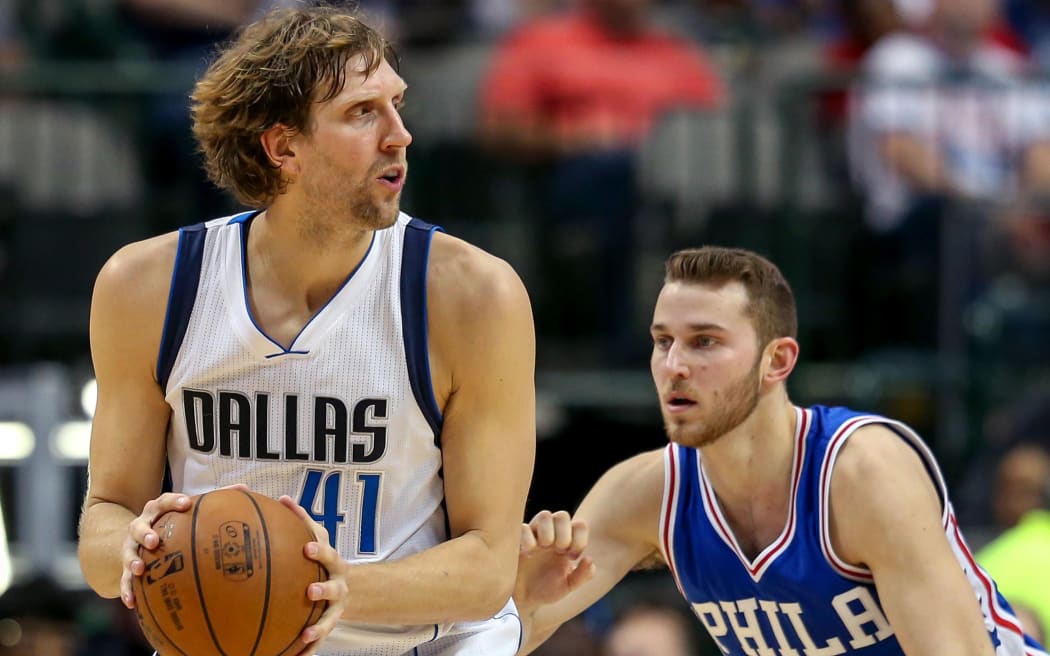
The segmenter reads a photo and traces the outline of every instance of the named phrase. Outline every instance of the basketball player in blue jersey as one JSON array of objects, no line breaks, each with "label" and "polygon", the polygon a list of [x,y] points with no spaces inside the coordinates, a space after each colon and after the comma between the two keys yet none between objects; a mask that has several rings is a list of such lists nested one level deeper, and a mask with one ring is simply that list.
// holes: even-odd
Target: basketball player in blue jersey
[{"label": "basketball player in blue jersey", "polygon": [[932,656],[1047,656],[1024,632],[992,580],[976,564],[960,533],[939,469],[927,447],[910,428],[894,420],[841,408],[794,406],[785,387],[798,358],[795,303],[789,286],[773,264],[749,251],[707,247],[675,253],[667,262],[665,283],[653,311],[651,368],[670,445],[617,464],[596,483],[575,514],[541,512],[523,529],[522,554],[515,596],[528,630],[526,654],[564,622],[598,600],[631,569],[652,558],[666,561],[681,592],[723,653],[738,656],[830,656],[841,654]]},{"label": "basketball player in blue jersey", "polygon": [[[135,606],[130,580],[144,573],[138,547],[157,548],[153,522],[166,511],[185,511],[189,496],[237,483],[282,500],[312,522],[318,538],[303,549],[328,570],[331,578],[302,592],[331,605],[316,625],[303,629],[309,652],[328,655],[511,656],[520,647],[521,624],[510,598],[517,566],[519,531],[534,454],[534,333],[529,300],[517,275],[502,261],[398,211],[411,136],[399,116],[406,90],[384,38],[353,15],[335,8],[302,8],[277,12],[244,29],[205,72],[193,94],[194,129],[212,179],[255,209],[124,247],[103,267],[95,287],[91,318],[91,344],[99,391],[91,442],[88,489],[80,529],[79,557],[87,582],[98,594]],[[161,493],[167,467],[173,492]]]}]

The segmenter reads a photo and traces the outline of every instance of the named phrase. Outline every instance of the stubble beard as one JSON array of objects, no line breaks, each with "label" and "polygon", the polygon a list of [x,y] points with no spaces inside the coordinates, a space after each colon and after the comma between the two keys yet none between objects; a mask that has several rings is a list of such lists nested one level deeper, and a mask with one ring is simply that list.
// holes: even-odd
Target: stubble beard
[{"label": "stubble beard", "polygon": [[[326,188],[330,189],[330,185],[316,185],[309,195],[314,199],[313,208],[307,215],[301,226],[301,236],[307,241],[315,244],[322,249],[340,241],[339,236],[345,232],[358,232],[362,230],[380,230],[390,227],[397,219],[400,209],[400,193],[385,202],[378,202],[373,196],[373,180],[370,178],[349,189],[345,187],[336,193],[325,192]],[[349,214],[351,221],[344,219]]]},{"label": "stubble beard", "polygon": [[717,404],[719,408],[712,407],[709,418],[702,422],[683,420],[679,423],[672,419],[665,418],[665,431],[671,442],[695,448],[702,447],[713,443],[739,426],[752,415],[760,400],[757,376],[759,365],[757,360],[755,365],[742,377],[727,387],[721,399],[712,399],[712,405]]},{"label": "stubble beard", "polygon": [[389,227],[394,224],[399,214],[400,208],[400,192],[390,200],[383,202],[377,202],[371,195],[370,190],[372,182],[366,181],[353,190],[350,203],[350,211],[361,227],[371,230],[381,230]]}]

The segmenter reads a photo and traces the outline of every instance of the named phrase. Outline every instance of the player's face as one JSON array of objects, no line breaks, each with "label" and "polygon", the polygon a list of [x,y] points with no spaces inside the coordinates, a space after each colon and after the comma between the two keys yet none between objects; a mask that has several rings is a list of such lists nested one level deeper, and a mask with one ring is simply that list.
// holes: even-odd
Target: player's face
[{"label": "player's face", "polygon": [[734,281],[720,287],[672,282],[664,286],[657,300],[651,331],[653,342],[651,368],[668,437],[671,441],[693,447],[708,445],[738,426],[751,415],[759,401],[760,379],[757,337],[751,321],[744,313],[748,301],[746,288]]},{"label": "player's face", "polygon": [[397,219],[401,194],[407,175],[406,150],[412,139],[400,116],[406,84],[385,60],[373,74],[365,77],[361,58],[348,61],[345,85],[336,97],[314,107],[310,130],[297,138],[301,167],[298,181],[308,205],[308,211],[319,217],[343,217],[349,213],[359,228],[382,229],[392,224]]}]

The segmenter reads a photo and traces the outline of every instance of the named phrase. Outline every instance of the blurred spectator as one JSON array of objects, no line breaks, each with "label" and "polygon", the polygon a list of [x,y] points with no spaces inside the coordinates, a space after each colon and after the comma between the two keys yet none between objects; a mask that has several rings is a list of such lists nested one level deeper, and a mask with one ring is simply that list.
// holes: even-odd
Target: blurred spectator
[{"label": "blurred spectator", "polygon": [[1041,73],[1050,72],[1050,4],[1044,0],[1004,0],[1004,13],[1009,24],[1029,50]]},{"label": "blurred spectator", "polygon": [[839,28],[836,35],[826,42],[823,53],[824,68],[828,75],[829,86],[818,91],[817,120],[816,125],[821,141],[827,174],[844,190],[849,188],[848,168],[846,160],[846,132],[849,103],[848,82],[857,72],[866,54],[883,37],[902,29],[904,24],[895,0],[841,0],[836,3]]},{"label": "blurred spectator", "polygon": [[996,0],[939,0],[925,34],[899,32],[882,40],[864,59],[863,84],[857,98],[861,114],[855,118],[863,142],[858,144],[856,170],[872,204],[872,223],[880,229],[891,230],[906,220],[908,210],[925,195],[933,194],[966,198],[1003,198],[1023,190],[1045,191],[1050,177],[1047,155],[1050,126],[1047,122],[1047,96],[1020,83],[1027,63],[1012,50],[986,37],[996,17]]},{"label": "blurred spectator", "polygon": [[680,607],[662,603],[645,602],[631,605],[622,612],[606,636],[604,642],[603,656],[696,656],[698,649],[693,628],[695,622]]},{"label": "blurred spectator", "polygon": [[[1006,203],[1046,194],[1050,187],[1050,96],[1044,88],[1022,83],[1028,65],[1015,51],[988,37],[997,20],[996,0],[936,0],[924,33],[897,32],[882,39],[863,60],[863,78],[854,95],[855,107],[851,120],[852,169],[868,204],[868,224],[874,233],[870,250],[874,259],[866,269],[879,271],[881,279],[871,295],[873,339],[895,328],[879,323],[879,317],[922,316],[936,297],[941,261],[942,226],[959,201]],[[899,341],[922,346],[933,345],[935,321],[908,323],[913,332],[893,335]],[[975,226],[957,225],[962,249],[974,250]]]},{"label": "blurred spectator", "polygon": [[[1045,628],[1050,626],[1050,546],[1050,474],[1044,471],[1041,489],[1042,495],[1038,508],[1026,512],[1018,523],[977,553],[977,560],[997,582],[999,589],[1009,602],[1030,609],[1038,619],[1045,636]],[[1046,462],[1050,462],[1050,452],[1044,449],[1041,456]]]},{"label": "blurred spectator", "polygon": [[629,334],[634,252],[638,249],[634,229],[638,203],[635,191],[635,151],[660,115],[675,107],[714,108],[723,105],[725,93],[721,80],[700,50],[688,42],[653,27],[653,0],[580,0],[577,8],[569,13],[538,19],[511,31],[501,43],[481,90],[482,138],[493,152],[537,166],[535,208],[539,260],[535,269],[552,277],[533,287],[559,290],[559,299],[537,297],[537,319],[541,334],[556,330],[566,337],[604,335],[607,362],[639,342]]},{"label": "blurred spectator", "polygon": [[992,495],[994,520],[1000,529],[1009,529],[1017,525],[1025,515],[1043,505],[1043,495],[1050,480],[1050,448],[1039,442],[1026,440],[1014,445],[1000,458],[996,471]]},{"label": "blurred spectator", "polygon": [[712,108],[720,106],[724,99],[723,84],[700,50],[683,40],[656,30],[650,23],[653,0],[580,0],[578,10],[533,21],[511,32],[501,44],[482,90],[483,134],[493,147],[521,156],[534,158],[634,148],[664,111],[681,106]]}]

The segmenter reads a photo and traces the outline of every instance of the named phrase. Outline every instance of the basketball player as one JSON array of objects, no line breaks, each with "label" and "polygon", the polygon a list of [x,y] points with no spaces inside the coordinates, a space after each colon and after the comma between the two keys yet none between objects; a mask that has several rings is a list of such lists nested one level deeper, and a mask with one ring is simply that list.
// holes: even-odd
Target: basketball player
[{"label": "basketball player", "polygon": [[[505,263],[398,211],[411,137],[399,114],[406,90],[384,38],[353,15],[331,7],[281,10],[244,29],[201,77],[192,96],[194,129],[211,178],[254,209],[125,247],[113,256],[98,276],[91,313],[91,342],[99,393],[91,441],[90,480],[81,523],[79,553],[85,579],[98,594],[134,605],[130,582],[144,570],[136,549],[159,545],[151,523],[166,511],[187,509],[188,496],[237,483],[276,498],[286,495],[316,522],[318,541],[303,548],[329,571],[330,579],[303,592],[331,604],[317,624],[304,630],[310,653],[389,655],[515,654],[522,630],[511,599],[517,562],[519,528],[534,457],[534,336],[529,302],[521,281]],[[161,494],[166,465],[174,492]]]},{"label": "basketball player", "polygon": [[918,435],[898,421],[841,408],[794,406],[785,387],[798,358],[795,305],[791,288],[774,265],[752,252],[709,247],[675,253],[667,262],[665,284],[657,299],[651,329],[653,344],[651,366],[670,445],[617,464],[596,483],[571,521],[567,513],[540,512],[523,530],[522,556],[515,598],[530,630],[526,654],[562,624],[600,598],[633,567],[656,556],[668,563],[680,590],[723,653],[744,656],[829,656],[848,653],[920,656],[1047,656],[1027,635],[989,577],[975,563],[961,536],[938,466]]}]

